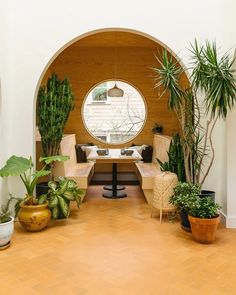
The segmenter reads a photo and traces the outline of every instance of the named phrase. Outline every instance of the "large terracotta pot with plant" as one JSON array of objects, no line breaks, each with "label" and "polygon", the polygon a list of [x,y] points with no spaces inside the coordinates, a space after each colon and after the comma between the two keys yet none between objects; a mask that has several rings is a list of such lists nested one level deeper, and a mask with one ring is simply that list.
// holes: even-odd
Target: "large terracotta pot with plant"
[{"label": "large terracotta pot with plant", "polygon": [[[17,198],[18,202],[16,205],[16,215],[19,213],[18,217],[21,224],[26,230],[31,231],[37,231],[41,230],[46,227],[50,219],[51,215],[51,211],[46,207],[48,206],[47,199],[47,195],[42,195],[37,198],[33,196],[35,188],[37,182],[40,177],[45,176],[51,173],[51,171],[47,170],[47,164],[39,171],[33,171],[33,163],[31,157],[28,159],[23,157],[11,156],[7,161],[4,167],[0,171],[0,177],[16,176],[20,177],[24,185],[27,192],[23,199]],[[56,162],[54,161],[59,160],[61,156],[55,156],[53,157],[47,157],[47,163]]]},{"label": "large terracotta pot with plant", "polygon": [[216,203],[209,197],[203,198],[198,197],[195,203],[193,203],[189,206],[188,211],[189,215],[188,216],[190,222],[193,239],[197,242],[206,244],[214,242],[216,236],[217,228],[220,222],[220,217],[217,210],[221,207]]},{"label": "large terracotta pot with plant", "polygon": [[18,219],[20,223],[25,230],[33,232],[34,231],[39,231],[45,228],[49,222],[51,217],[51,212],[48,208],[48,202],[45,203],[40,205],[28,205],[25,201],[20,204],[20,209],[18,215]]}]

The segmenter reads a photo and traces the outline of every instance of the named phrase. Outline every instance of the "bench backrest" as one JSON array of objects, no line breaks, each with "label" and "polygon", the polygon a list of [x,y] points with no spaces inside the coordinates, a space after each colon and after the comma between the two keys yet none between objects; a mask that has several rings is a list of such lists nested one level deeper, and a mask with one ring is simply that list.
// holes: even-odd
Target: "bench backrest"
[{"label": "bench backrest", "polygon": [[68,134],[64,135],[62,140],[60,144],[60,149],[59,153],[62,155],[65,155],[70,157],[70,159],[62,163],[56,163],[56,166],[54,170],[56,170],[56,175],[68,175],[69,172],[72,171],[77,164],[75,147],[76,141],[76,139],[75,134]]},{"label": "bench backrest", "polygon": [[168,161],[168,156],[167,152],[168,152],[171,141],[172,138],[169,136],[156,134],[155,136],[154,134],[153,147],[153,152],[152,161],[153,163],[157,163],[156,159],[157,157],[160,161],[164,162]]}]

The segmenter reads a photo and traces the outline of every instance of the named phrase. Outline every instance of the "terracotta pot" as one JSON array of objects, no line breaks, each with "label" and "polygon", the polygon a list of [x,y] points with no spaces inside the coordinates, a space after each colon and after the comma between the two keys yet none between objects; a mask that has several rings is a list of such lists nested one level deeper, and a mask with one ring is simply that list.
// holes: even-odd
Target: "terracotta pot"
[{"label": "terracotta pot", "polygon": [[214,242],[218,225],[220,222],[220,216],[213,218],[207,219],[194,217],[189,215],[188,216],[190,222],[193,239],[197,242],[206,244]]},{"label": "terracotta pot", "polygon": [[19,210],[18,217],[20,223],[26,231],[39,231],[45,228],[50,220],[51,216],[51,211],[47,208],[48,204],[49,203],[44,203],[46,204],[38,205],[28,205],[20,204],[21,209]]}]

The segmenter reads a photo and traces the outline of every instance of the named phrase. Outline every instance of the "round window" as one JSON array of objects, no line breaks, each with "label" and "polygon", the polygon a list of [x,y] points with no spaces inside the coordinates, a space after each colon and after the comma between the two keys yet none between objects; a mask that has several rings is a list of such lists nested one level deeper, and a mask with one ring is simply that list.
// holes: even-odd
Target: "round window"
[{"label": "round window", "polygon": [[[82,116],[86,127],[89,133],[98,140],[112,144],[120,144],[132,140],[142,129],[144,125],[146,117],[146,109],[143,97],[134,87],[127,83],[119,81],[107,81],[93,87],[85,98],[82,110]],[[121,92],[124,96],[119,96]]]}]

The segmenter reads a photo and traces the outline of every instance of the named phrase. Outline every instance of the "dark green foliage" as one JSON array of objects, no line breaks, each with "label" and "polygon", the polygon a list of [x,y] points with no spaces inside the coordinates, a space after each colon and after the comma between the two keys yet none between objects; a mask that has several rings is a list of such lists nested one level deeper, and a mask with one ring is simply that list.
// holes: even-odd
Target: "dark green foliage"
[{"label": "dark green foliage", "polygon": [[195,206],[198,198],[199,198],[200,189],[199,185],[195,185],[190,183],[183,182],[179,182],[175,188],[174,189],[174,194],[170,199],[170,203],[176,206],[179,212],[180,211],[183,209],[188,211],[189,208]]},{"label": "dark green foliage", "polygon": [[201,197],[199,196],[200,192],[200,188],[199,185],[196,185],[184,182],[184,183],[179,182],[175,188],[174,189],[174,194],[170,199],[170,203],[176,206],[178,210],[178,211],[185,210],[191,215],[195,217],[204,218],[213,218],[217,216],[218,215],[218,211],[221,207],[216,203],[209,197]]},{"label": "dark green foliage", "polygon": [[160,165],[161,170],[164,171],[169,171],[177,174],[178,178],[179,181],[184,182],[186,179],[185,173],[184,158],[183,149],[181,141],[179,134],[177,134],[173,136],[169,149],[168,154],[169,159],[168,162],[161,162],[158,158],[157,160]]},{"label": "dark green foliage", "polygon": [[216,43],[211,43],[207,40],[204,46],[199,46],[196,40],[195,40],[194,44],[191,44],[191,48],[193,64],[194,66],[192,74],[193,81],[193,85],[196,89],[200,88],[205,94],[205,101],[207,110],[213,117],[216,116],[226,119],[227,114],[228,110],[232,109],[235,103],[236,99],[236,86],[235,82],[236,80],[233,68],[234,59],[227,53],[220,57],[217,51]]},{"label": "dark green foliage", "polygon": [[37,105],[37,122],[39,130],[41,137],[42,147],[44,156],[53,156],[59,154],[59,146],[62,139],[65,126],[70,112],[74,107],[74,98],[71,86],[68,79],[60,80],[56,74],[52,74],[52,76],[48,79],[46,88],[45,86],[40,87],[38,94]]},{"label": "dark green foliage", "polygon": [[180,86],[179,82],[180,76],[184,71],[181,67],[180,67],[178,62],[174,60],[172,56],[168,55],[167,50],[164,50],[163,53],[161,61],[156,55],[157,62],[158,61],[161,67],[157,68],[152,69],[158,74],[156,79],[156,83],[155,87],[159,87],[162,86],[164,87],[164,91],[168,89],[169,91],[168,107],[172,110],[179,107],[182,103],[183,95],[184,93]]},{"label": "dark green foliage", "polygon": [[209,197],[204,197],[202,198],[198,197],[196,201],[196,205],[195,203],[194,206],[189,206],[188,211],[188,213],[192,216],[200,218],[213,218],[217,216],[218,216],[218,209],[222,208]]},{"label": "dark green foliage", "polygon": [[47,195],[47,199],[49,203],[49,208],[51,209],[52,213],[52,219],[56,219],[60,217],[68,217],[70,213],[70,201],[76,201],[77,207],[79,208],[81,198],[79,196],[83,194],[83,190],[78,189],[76,182],[74,180],[65,178],[64,177],[60,177],[57,181],[50,181],[48,184],[50,189],[49,190]]},{"label": "dark green foliage", "polygon": [[[190,50],[193,65],[190,69],[192,73],[189,85],[187,90],[182,82],[183,74],[185,70],[175,58],[165,49],[160,57],[156,56],[158,65],[154,70],[156,74],[156,81],[155,85],[161,92],[161,96],[168,91],[168,107],[175,112],[181,125],[183,144],[185,171],[187,182],[203,184],[213,164],[215,153],[212,137],[213,131],[216,125],[216,121],[220,118],[226,119],[228,111],[232,109],[236,102],[236,80],[235,71],[233,67],[234,59],[230,53],[226,53],[222,55],[219,54],[215,43],[207,41],[203,45],[199,45],[196,39]],[[199,92],[204,97],[204,101],[203,105],[198,99]],[[204,167],[206,157],[209,158],[206,167]],[[201,120],[209,115],[210,120]]]}]

